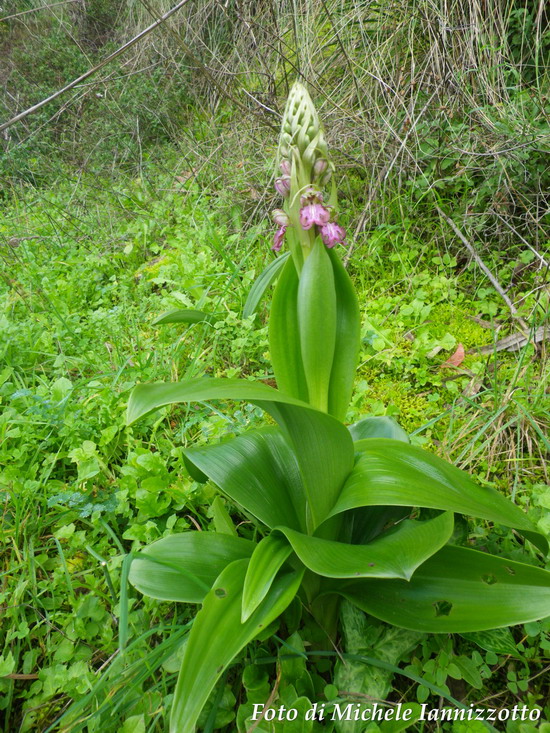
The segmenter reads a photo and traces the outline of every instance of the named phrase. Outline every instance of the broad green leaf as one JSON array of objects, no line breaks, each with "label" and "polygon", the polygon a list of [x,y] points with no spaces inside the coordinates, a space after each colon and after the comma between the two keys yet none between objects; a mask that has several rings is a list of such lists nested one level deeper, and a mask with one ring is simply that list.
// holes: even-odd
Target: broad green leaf
[{"label": "broad green leaf", "polygon": [[276,426],[248,432],[225,442],[186,451],[185,458],[194,466],[195,470],[208,476],[223,492],[244,509],[271,528],[280,524],[297,529],[306,529],[305,494],[295,454],[281,431]]},{"label": "broad green leaf", "polygon": [[211,323],[220,319],[221,315],[219,314],[207,313],[199,310],[185,309],[178,309],[162,314],[152,321],[152,325],[156,325],[178,323],[192,324],[202,322],[209,322]]},{"label": "broad green leaf", "polygon": [[278,276],[290,254],[289,252],[286,252],[275,258],[262,272],[254,282],[249,292],[243,311],[243,318],[248,318],[256,312],[259,303],[263,297],[266,291]]},{"label": "broad green leaf", "polygon": [[361,506],[391,505],[424,507],[456,512],[496,522],[523,531],[527,537],[543,550],[547,551],[547,543],[519,508],[493,489],[479,486],[463,471],[453,466],[442,459],[417,447],[389,439],[369,439],[358,441],[354,445],[359,454],[358,459],[341,492],[330,516]]},{"label": "broad green leaf", "polygon": [[333,362],[331,371],[330,382],[328,412],[341,421],[345,420],[352,394],[359,354],[360,334],[360,316],[357,298],[353,285],[340,259],[334,250],[327,250],[333,269],[334,281],[336,296],[336,337]]},{"label": "broad green leaf", "polygon": [[320,575],[333,578],[369,577],[374,578],[400,578],[409,579],[418,567],[448,542],[453,532],[453,513],[444,513],[437,517],[426,521],[404,520],[392,530],[365,545],[353,545],[311,537],[285,527],[276,528],[287,538],[296,554],[307,568]]},{"label": "broad green leaf", "polygon": [[298,321],[297,304],[299,280],[293,260],[289,258],[281,273],[273,294],[269,322],[269,339],[271,360],[278,388],[284,393],[301,400],[305,403],[309,402],[308,389],[302,359]]},{"label": "broad green leaf", "polygon": [[310,254],[306,259],[299,278],[298,295],[298,325],[303,366],[308,389],[309,404],[324,412],[329,412],[329,391],[336,338],[336,293],[332,263],[325,246],[319,236],[315,241]]},{"label": "broad green leaf", "polygon": [[255,546],[253,542],[223,534],[208,532],[191,531],[186,533],[170,535],[153,543],[137,553],[132,562],[129,575],[130,582],[143,594],[157,599],[200,604],[218,576],[229,563],[251,556]]},{"label": "broad green leaf", "polygon": [[276,578],[263,602],[245,623],[241,623],[242,592],[249,560],[238,560],[227,566],[214,583],[212,589],[207,595],[202,608],[197,615],[189,636],[173,700],[170,724],[170,733],[194,733],[198,717],[213,688],[223,672],[238,653],[284,611],[294,597],[299,587],[303,573],[297,572],[284,573]]},{"label": "broad green leaf", "polygon": [[420,566],[410,581],[398,580],[377,580],[341,581],[339,586],[333,586],[334,590],[366,612],[389,623],[418,631],[436,633],[472,632],[529,622],[547,616],[550,605],[550,573],[535,567],[465,548],[446,546]]},{"label": "broad green leaf", "polygon": [[131,392],[126,420],[129,425],[144,415],[160,407],[180,402],[220,399],[245,400],[257,404],[271,414],[283,429],[289,434],[301,472],[310,511],[309,528],[311,532],[324,521],[334,504],[342,486],[353,466],[353,442],[347,429],[331,416],[316,410],[262,383],[235,379],[216,379],[202,378],[181,383],[139,385]]},{"label": "broad green leaf", "polygon": [[278,535],[270,534],[257,545],[250,560],[244,584],[241,621],[245,622],[261,603],[267,594],[278,572],[293,550],[286,539]]},{"label": "broad green leaf", "polygon": [[373,438],[389,438],[407,443],[411,443],[409,437],[405,431],[391,418],[387,416],[380,416],[378,417],[365,417],[349,427],[350,432],[354,441]]},{"label": "broad green leaf", "polygon": [[184,453],[183,455],[183,459],[185,467],[191,478],[195,481],[199,483],[206,483],[209,477],[204,473],[198,469],[195,465]]}]

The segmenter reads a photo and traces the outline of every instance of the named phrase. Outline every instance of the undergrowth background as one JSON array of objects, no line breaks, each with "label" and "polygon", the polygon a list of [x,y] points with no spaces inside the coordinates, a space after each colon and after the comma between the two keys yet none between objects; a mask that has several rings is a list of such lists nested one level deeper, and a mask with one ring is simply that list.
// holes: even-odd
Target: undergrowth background
[{"label": "undergrowth background", "polygon": [[[170,532],[216,525],[214,489],[193,483],[184,468],[183,447],[235,433],[262,419],[258,409],[240,406],[222,415],[214,404],[158,413],[129,430],[124,427],[125,400],[135,383],[205,375],[271,378],[264,311],[243,321],[242,310],[250,284],[271,258],[269,213],[276,201],[272,183],[279,120],[289,86],[298,77],[308,85],[323,120],[338,173],[341,216],[352,244],[344,256],[359,293],[363,316],[361,364],[349,421],[366,414],[394,416],[416,441],[509,495],[549,534],[547,333],[549,296],[549,13],[539,0],[391,0],[371,2],[356,0],[188,0],[182,9],[128,51],[65,94],[1,131],[0,180],[0,492],[2,515],[0,585],[0,704],[4,731],[164,731],[183,638],[193,609],[132,596],[125,603],[121,571],[125,553]],[[76,79],[171,8],[167,0],[70,0],[45,6],[36,0],[11,0],[0,9],[0,125]],[[548,691],[549,620],[478,638],[427,636],[397,662],[469,704],[544,706]],[[256,692],[274,688],[274,665],[262,677],[249,656],[225,678],[203,723],[204,730],[242,730],[235,711]],[[213,324],[153,327],[152,318],[173,307],[199,308],[220,314]],[[483,524],[463,527],[471,545],[526,559],[516,540],[497,545],[500,529]],[[397,676],[389,699],[442,703],[428,688]],[[419,724],[415,730],[475,731],[475,724]],[[116,653],[120,626],[128,629],[131,644],[125,659]],[[330,683],[330,666],[317,662],[317,678]],[[535,728],[516,722],[505,727],[511,733],[527,733]],[[265,642],[253,654],[276,655],[278,650]]]}]

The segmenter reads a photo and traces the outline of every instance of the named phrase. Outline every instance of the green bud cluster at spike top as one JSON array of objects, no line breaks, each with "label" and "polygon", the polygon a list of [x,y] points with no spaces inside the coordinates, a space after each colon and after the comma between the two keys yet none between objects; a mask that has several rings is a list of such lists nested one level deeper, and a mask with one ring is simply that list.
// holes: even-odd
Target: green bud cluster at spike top
[{"label": "green bud cluster at spike top", "polygon": [[323,156],[327,157],[327,147],[316,110],[308,93],[304,86],[296,82],[289,93],[283,119],[280,144],[280,152],[282,157],[289,158],[293,147],[301,157],[312,166],[316,159]]},{"label": "green bud cluster at spike top", "polygon": [[336,199],[334,183],[327,204],[324,189],[330,181],[334,167],[328,158],[328,149],[316,110],[308,93],[304,86],[296,82],[290,91],[283,118],[279,149],[278,169],[275,184],[276,191],[284,198],[283,209],[273,211],[273,217],[279,228],[274,237],[273,250],[280,251],[283,241],[287,242],[296,266],[299,272],[318,235],[329,249],[338,244],[344,244],[345,232],[336,222]]}]

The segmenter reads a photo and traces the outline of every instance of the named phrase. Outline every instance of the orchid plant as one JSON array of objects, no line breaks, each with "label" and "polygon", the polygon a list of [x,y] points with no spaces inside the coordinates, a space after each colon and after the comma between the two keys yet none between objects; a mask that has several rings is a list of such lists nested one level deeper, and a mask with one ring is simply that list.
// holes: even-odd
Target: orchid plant
[{"label": "orchid plant", "polygon": [[331,637],[336,637],[339,601],[344,598],[368,614],[396,626],[431,633],[470,632],[528,622],[548,615],[550,604],[550,573],[536,567],[454,544],[454,514],[462,514],[507,526],[545,553],[548,544],[519,508],[494,490],[477,485],[466,473],[410,443],[404,431],[387,417],[367,417],[348,427],[344,423],[352,393],[360,342],[360,313],[353,285],[335,249],[344,244],[345,232],[337,222],[334,170],[318,115],[306,89],[297,82],[290,92],[283,118],[275,186],[284,203],[273,214],[278,227],[272,248],[278,252],[286,242],[290,254],[279,255],[258,280],[250,297],[254,307],[268,284],[277,278],[269,320],[270,352],[278,390],[256,380],[202,378],[180,383],[137,385],[127,406],[129,425],[153,410],[176,403],[212,400],[244,400],[260,406],[275,422],[220,443],[185,450],[186,463],[194,479],[211,482],[255,523],[259,542],[241,538],[230,528],[227,533],[191,531],[165,537],[134,554],[129,580],[141,592],[157,599],[200,604],[185,646],[171,713],[171,733],[191,733],[212,690],[232,660],[282,614],[296,596]]}]

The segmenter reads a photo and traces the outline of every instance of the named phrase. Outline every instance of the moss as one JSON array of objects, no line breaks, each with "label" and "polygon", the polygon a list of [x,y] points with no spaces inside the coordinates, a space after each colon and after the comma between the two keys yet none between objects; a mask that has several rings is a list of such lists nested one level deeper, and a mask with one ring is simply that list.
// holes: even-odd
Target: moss
[{"label": "moss", "polygon": [[362,380],[363,390],[355,401],[360,414],[387,414],[395,417],[401,426],[408,432],[416,430],[428,420],[440,412],[438,401],[429,401],[426,396],[416,392],[414,386],[406,381],[397,382],[390,378],[380,375],[379,371],[374,368],[366,368],[362,369]]},{"label": "moss", "polygon": [[466,304],[459,309],[451,304],[444,303],[444,304],[435,305],[431,310],[429,318],[430,331],[437,337],[443,337],[445,333],[450,333],[456,338],[457,343],[462,343],[466,350],[467,349],[486,344],[491,342],[493,336],[492,331],[484,328],[469,317],[468,308]]}]

